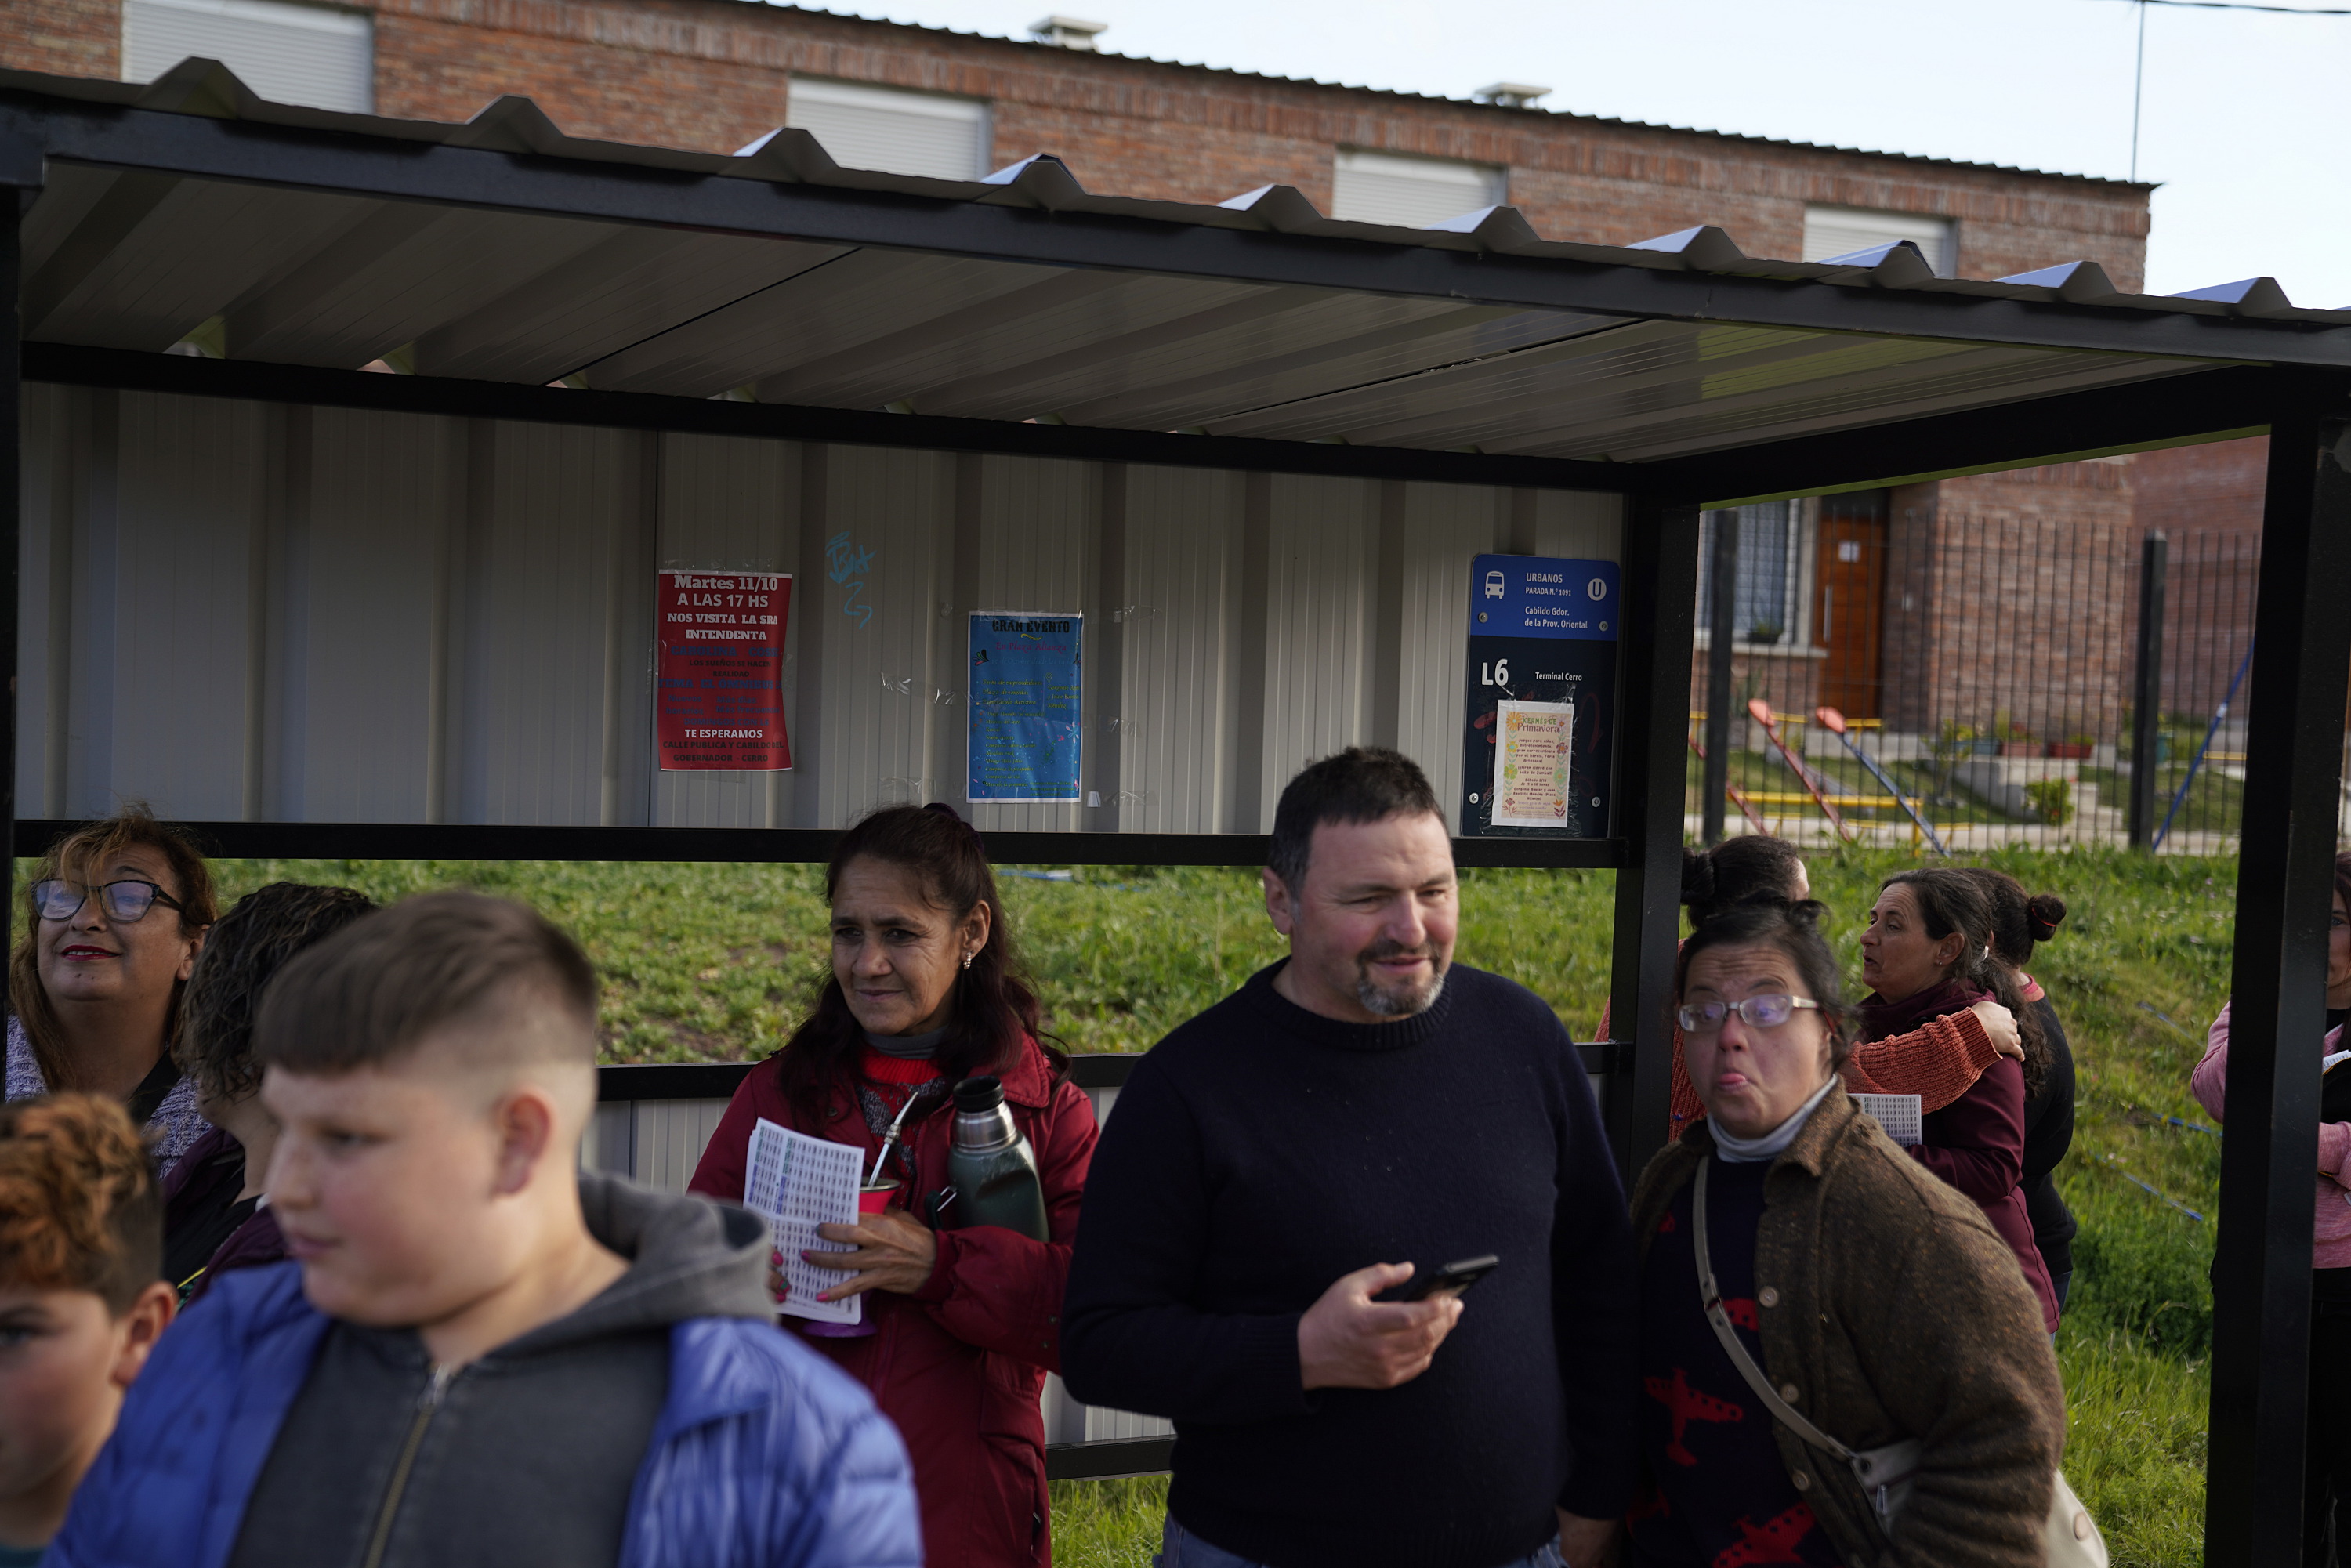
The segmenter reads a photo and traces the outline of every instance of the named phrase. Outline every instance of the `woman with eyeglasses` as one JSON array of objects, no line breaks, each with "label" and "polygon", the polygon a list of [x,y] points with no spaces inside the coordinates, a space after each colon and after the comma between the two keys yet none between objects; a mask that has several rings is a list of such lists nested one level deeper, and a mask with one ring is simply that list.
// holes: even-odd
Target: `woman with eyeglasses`
[{"label": "woman with eyeglasses", "polygon": [[[2310,1568],[2325,1568],[2351,1559],[2351,1425],[2341,1415],[2351,1404],[2351,1060],[2321,1071],[2321,1100],[2314,1207],[2312,1323],[2304,1500],[2304,1563]],[[2323,1036],[2313,1042],[2307,1035],[2291,1046],[2305,1064],[2314,1055],[2323,1062],[2345,1050],[2351,1012],[2351,852],[2340,852],[2334,862]],[[2192,1093],[2216,1123],[2225,1121],[2232,1005],[2225,1003],[2209,1029],[2207,1051],[2191,1074]],[[2294,1060],[2282,1043],[2280,1062]]]},{"label": "woman with eyeglasses", "polygon": [[1921,1141],[1909,1151],[1913,1158],[1976,1203],[2011,1249],[2043,1309],[2047,1333],[2055,1333],[2061,1315],[2022,1190],[2028,1098],[2042,1088],[2052,1058],[2038,1014],[2024,1001],[2015,974],[1992,952],[1993,911],[1981,883],[1967,870],[1938,866],[1900,873],[1884,882],[1861,939],[1864,982],[1874,988],[1858,1007],[1863,1040],[1881,1040],[1918,1030],[1928,1021],[1962,1013],[1989,998],[2014,1015],[2022,1043],[2022,1061],[2003,1057],[1987,1068],[1963,1095],[1921,1116]]},{"label": "woman with eyeglasses", "polygon": [[[1938,1111],[1969,1092],[1990,1064],[2002,1056],[2022,1058],[2021,1037],[2013,1016],[1998,1002],[1988,998],[1957,1015],[1927,1020],[1920,1028],[1898,1038],[1869,1042],[1848,1055],[1841,1070],[1849,1088],[1857,1092],[1918,1094],[1925,1112]],[[1742,833],[1706,850],[1684,849],[1681,895],[1694,930],[1719,912],[1759,901],[1796,902],[1812,898],[1808,874],[1797,845],[1775,836]],[[1679,1032],[1673,1040],[1669,1094],[1669,1136],[1677,1137],[1705,1113],[1687,1070]],[[1597,1038],[1610,1040],[1611,1010],[1604,1004]]]},{"label": "woman with eyeglasses", "polygon": [[[1051,1563],[1040,1394],[1060,1364],[1060,1320],[1084,1182],[1098,1134],[1090,1100],[1068,1077],[1066,1056],[1041,1041],[1038,998],[1021,977],[993,871],[977,832],[944,804],[878,810],[843,833],[826,873],[831,967],[811,1013],[778,1054],[755,1067],[735,1092],[688,1186],[726,1202],[744,1198],[749,1140],[759,1120],[859,1148],[864,1169],[892,1185],[857,1226],[822,1225],[818,1233],[840,1250],[806,1252],[838,1279],[820,1300],[862,1300],[862,1322],[850,1326],[785,1316],[784,1326],[865,1385],[904,1439],[914,1468],[927,1561],[967,1568],[1029,1568]],[[953,1091],[974,1076],[998,1079],[1004,1108],[1036,1155],[1047,1237],[963,1217],[949,1175]]]},{"label": "woman with eyeglasses", "polygon": [[1834,959],[1816,927],[1817,904],[1761,903],[1728,910],[1703,923],[1681,952],[1674,991],[1692,1081],[1708,1113],[1648,1163],[1631,1202],[1641,1254],[1643,1405],[1636,1432],[1644,1479],[1630,1516],[1632,1568],[1704,1568],[1733,1563],[2042,1564],[2064,1421],[2062,1386],[2036,1301],[1978,1208],[1898,1150],[1843,1092],[1838,1069],[1851,1044]]},{"label": "woman with eyeglasses", "polygon": [[159,1169],[167,1171],[209,1126],[199,1113],[197,1088],[173,1061],[183,989],[217,909],[208,862],[186,839],[135,803],[113,817],[80,827],[49,848],[26,891],[26,927],[12,954],[5,1092],[11,1102],[52,1092],[77,1091],[114,1098],[152,1133],[152,1152]]}]

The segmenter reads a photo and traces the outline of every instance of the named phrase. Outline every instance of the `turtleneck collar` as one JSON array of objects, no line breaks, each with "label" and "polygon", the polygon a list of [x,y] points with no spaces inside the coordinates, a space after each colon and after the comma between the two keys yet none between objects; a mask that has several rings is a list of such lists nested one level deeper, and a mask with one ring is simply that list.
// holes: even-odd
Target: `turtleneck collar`
[{"label": "turtleneck collar", "polygon": [[891,1037],[878,1036],[865,1030],[864,1039],[868,1046],[883,1055],[904,1061],[926,1061],[934,1056],[948,1031],[946,1027],[920,1034]]},{"label": "turtleneck collar", "polygon": [[1709,1119],[1709,1128],[1717,1155],[1727,1163],[1763,1163],[1775,1159],[1795,1141],[1813,1113],[1832,1092],[1842,1088],[1842,1078],[1834,1071],[1807,1102],[1772,1130],[1753,1138],[1741,1138],[1729,1134],[1718,1120]]},{"label": "turtleneck collar", "polygon": [[1273,987],[1273,978],[1290,960],[1286,957],[1252,976],[1242,990],[1267,1018],[1287,1031],[1318,1044],[1337,1049],[1362,1051],[1387,1051],[1409,1048],[1431,1039],[1444,1028],[1449,1011],[1450,986],[1441,989],[1435,1002],[1422,1012],[1389,1021],[1365,1024],[1328,1018],[1293,1003]]}]

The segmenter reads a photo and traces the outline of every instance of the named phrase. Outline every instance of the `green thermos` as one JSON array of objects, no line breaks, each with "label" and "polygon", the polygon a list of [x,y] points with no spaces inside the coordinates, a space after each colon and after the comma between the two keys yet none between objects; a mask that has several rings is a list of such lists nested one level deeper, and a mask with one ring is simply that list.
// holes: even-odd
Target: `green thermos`
[{"label": "green thermos", "polygon": [[1050,1239],[1034,1151],[1017,1127],[1005,1102],[1000,1080],[993,1076],[976,1076],[956,1084],[948,1169],[962,1225],[997,1225],[1043,1242]]}]

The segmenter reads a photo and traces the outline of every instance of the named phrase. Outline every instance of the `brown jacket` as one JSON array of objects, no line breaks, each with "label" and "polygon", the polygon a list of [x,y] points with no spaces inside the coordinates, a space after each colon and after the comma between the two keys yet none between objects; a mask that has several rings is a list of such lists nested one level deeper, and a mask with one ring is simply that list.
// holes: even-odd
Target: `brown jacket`
[{"label": "brown jacket", "polygon": [[[1772,1424],[1784,1465],[1850,1567],[2042,1568],[2043,1525],[2065,1431],[2062,1385],[2040,1311],[2012,1254],[1971,1202],[1910,1159],[1843,1094],[1829,1095],[1768,1174],[1755,1260],[1766,1374],[1792,1406],[1848,1448],[1865,1450],[1913,1437],[1926,1444],[1914,1491],[1888,1542],[1850,1468]],[[1714,1147],[1703,1122],[1651,1159],[1636,1184],[1632,1213],[1643,1256],[1672,1199]]]}]

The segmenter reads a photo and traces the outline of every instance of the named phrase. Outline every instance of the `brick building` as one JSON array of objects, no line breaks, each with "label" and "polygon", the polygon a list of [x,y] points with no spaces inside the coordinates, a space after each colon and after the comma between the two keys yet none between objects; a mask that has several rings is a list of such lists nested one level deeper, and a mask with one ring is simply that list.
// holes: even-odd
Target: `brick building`
[{"label": "brick building", "polygon": [[[335,9],[276,0],[15,0],[0,11],[0,66],[144,81],[191,54],[221,58],[264,97],[400,117],[462,121],[504,93],[527,96],[571,135],[729,152],[787,124],[810,130],[841,163],[967,179],[1040,153],[1059,157],[1090,191],[1203,203],[1286,184],[1333,215],[1422,225],[1507,203],[1547,237],[1624,245],[1702,223],[1722,225],[1749,254],[1820,259],[1907,238],[1945,275],[1996,278],[2078,258],[2097,261],[2122,292],[2142,287],[2150,186],[1603,120],[1533,108],[1541,88],[1500,88],[1467,102],[1123,57],[1096,50],[1091,26],[1065,23],[1037,41],[999,39],[735,0],[346,0]],[[2147,459],[2080,464],[1751,509],[1742,524],[1739,600],[1741,669],[1782,706],[1805,711],[1818,698],[1918,728],[1936,719],[1921,682],[1945,682],[1951,659],[2004,655],[1982,644],[1981,616],[1938,608],[1971,586],[2124,596],[2060,618],[2101,649],[2026,720],[2044,729],[2084,722],[2077,710],[2111,684],[2113,646],[2127,645],[2131,588],[2103,572],[2011,582],[2009,568],[1965,569],[1970,541],[1997,537],[2012,551],[2062,543],[2135,559],[2137,528],[2258,527],[2260,455],[2242,443]]]}]

